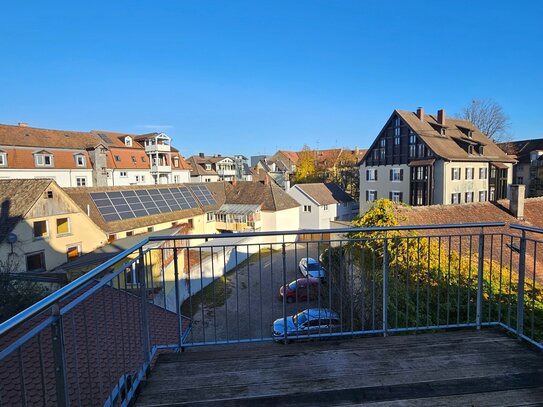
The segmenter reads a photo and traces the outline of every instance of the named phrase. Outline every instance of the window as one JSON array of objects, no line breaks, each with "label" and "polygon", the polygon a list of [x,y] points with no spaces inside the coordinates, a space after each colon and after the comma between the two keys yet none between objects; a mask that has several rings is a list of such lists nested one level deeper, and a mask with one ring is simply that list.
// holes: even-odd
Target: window
[{"label": "window", "polygon": [[468,180],[473,180],[474,178],[474,168],[472,167],[467,167],[465,170],[465,179]]},{"label": "window", "polygon": [[150,226],[152,227],[148,227],[147,230],[148,233],[154,232],[154,227]]},{"label": "window", "polygon": [[173,158],[173,163],[174,167],[178,168],[179,166],[179,159],[176,157]]},{"label": "window", "polygon": [[425,157],[426,155],[426,146],[423,144],[418,144],[418,157]]},{"label": "window", "polygon": [[44,238],[48,236],[48,225],[46,220],[42,220],[44,221],[35,221],[33,224],[33,230],[34,238],[38,239],[40,238]]},{"label": "window", "polygon": [[108,243],[111,243],[116,240],[116,234],[109,234],[108,237]]},{"label": "window", "polygon": [[304,205],[303,208],[303,212],[307,212],[310,213],[311,211],[311,206],[309,205]]},{"label": "window", "polygon": [[523,184],[523,177],[521,176],[517,176],[517,184]]},{"label": "window", "polygon": [[206,214],[207,220],[207,222],[212,222],[214,219],[214,213],[212,212],[210,212]]},{"label": "window", "polygon": [[49,190],[48,192],[47,190],[47,197],[48,199],[52,199],[53,197],[53,192]]},{"label": "window", "polygon": [[7,166],[7,153],[3,152],[0,152],[0,166]]},{"label": "window", "polygon": [[146,162],[146,157],[144,156],[142,156],[141,159],[142,162]]},{"label": "window", "polygon": [[120,177],[127,177],[127,172],[125,171],[121,171],[120,173]]},{"label": "window", "polygon": [[205,177],[204,182],[211,182],[211,178],[206,178]]},{"label": "window", "polygon": [[373,158],[374,160],[378,160],[380,155],[380,149],[376,149],[374,150],[373,151]]},{"label": "window", "polygon": [[483,190],[479,191],[479,200],[480,202],[484,202],[487,201],[487,192],[486,190]]},{"label": "window", "polygon": [[179,175],[174,175],[173,179],[174,183],[179,183],[180,181]]},{"label": "window", "polygon": [[146,182],[145,181],[145,177],[146,176],[142,175],[140,177],[142,183]]},{"label": "window", "polygon": [[323,210],[328,211],[328,205],[323,205]]},{"label": "window", "polygon": [[385,148],[381,148],[380,151],[380,159],[384,160],[386,156],[386,153]]},{"label": "window", "polygon": [[83,187],[87,186],[87,182],[86,177],[76,177],[76,183],[77,187]]},{"label": "window", "polygon": [[134,232],[132,231],[127,231],[126,233],[126,237],[129,237],[134,235]]},{"label": "window", "polygon": [[427,172],[423,166],[419,166],[417,167],[416,168],[415,175],[415,179],[418,180],[426,180],[428,177]]},{"label": "window", "polygon": [[76,165],[79,167],[85,167],[86,163],[85,156],[81,155],[76,155],[78,156],[75,156],[76,161]]},{"label": "window", "polygon": [[136,175],[135,177],[135,181],[138,182],[139,182],[140,178],[139,175]]},{"label": "window", "polygon": [[132,147],[132,138],[130,136],[126,136],[124,142],[125,140],[125,146]]},{"label": "window", "polygon": [[395,168],[394,168],[390,170],[390,180],[393,181],[403,181],[403,169]]},{"label": "window", "polygon": [[372,202],[376,200],[377,200],[377,191],[375,190],[367,190],[366,193],[366,201],[368,202]]},{"label": "window", "polygon": [[458,167],[453,167],[451,170],[452,178],[450,179],[455,180],[460,180],[460,168]]},{"label": "window", "polygon": [[75,246],[71,246],[67,247],[67,261],[72,261],[76,259],[80,256],[81,256],[81,252],[80,245],[73,245]]},{"label": "window", "polygon": [[137,162],[137,160],[135,156],[131,156],[132,162],[135,163]]},{"label": "window", "polygon": [[393,202],[397,203],[402,202],[402,192],[396,191],[392,191],[390,194],[390,198]]},{"label": "window", "polygon": [[479,168],[479,179],[483,180],[488,178],[488,168]]},{"label": "window", "polygon": [[56,221],[56,231],[57,235],[61,235],[70,233],[70,228],[69,219],[67,218],[58,218]]},{"label": "window", "polygon": [[454,204],[459,204],[460,202],[460,193],[452,193],[451,196],[451,203]]},{"label": "window", "polygon": [[53,156],[49,154],[36,154],[35,157],[35,162],[36,166],[45,167],[52,167],[53,165]]},{"label": "window", "polygon": [[206,164],[205,167],[205,169],[209,171],[210,169],[211,171],[211,164]]},{"label": "window", "polygon": [[409,145],[409,156],[412,157],[416,157],[417,150],[417,146],[416,144],[413,144]]},{"label": "window", "polygon": [[45,259],[44,252],[42,251],[40,252],[34,253],[26,255],[26,267],[28,272],[32,272],[45,271],[46,269]]},{"label": "window", "polygon": [[377,181],[377,169],[367,169],[366,172],[366,180],[371,181]]},{"label": "window", "polygon": [[119,155],[115,155],[114,157],[115,161],[120,162],[121,160],[120,156]]},{"label": "window", "polygon": [[473,202],[474,194],[473,192],[466,192],[465,195],[465,203],[471,203]]},{"label": "window", "polygon": [[490,201],[494,201],[495,199],[495,187],[490,187],[489,199]]},{"label": "window", "polygon": [[417,142],[417,137],[415,133],[410,132],[409,139],[409,144],[416,144]]}]

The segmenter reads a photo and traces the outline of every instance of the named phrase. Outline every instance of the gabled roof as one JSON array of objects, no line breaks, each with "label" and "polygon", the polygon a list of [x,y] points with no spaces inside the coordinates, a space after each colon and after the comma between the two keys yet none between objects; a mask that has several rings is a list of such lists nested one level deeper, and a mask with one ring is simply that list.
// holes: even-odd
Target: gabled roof
[{"label": "gabled roof", "polygon": [[46,129],[23,126],[17,126],[0,124],[0,145],[5,146],[22,146],[48,148],[84,149],[93,147],[99,143],[95,136],[87,132],[82,132]]},{"label": "gabled roof", "polygon": [[519,163],[530,163],[530,153],[533,151],[543,151],[543,137],[538,139],[534,139],[513,141],[501,143],[498,144],[499,147],[508,154],[516,157]]},{"label": "gabled roof", "polygon": [[[402,110],[395,110],[393,114],[397,113],[404,121],[421,139],[435,154],[444,159],[454,161],[489,161],[508,162],[515,163],[514,159],[506,154],[494,143],[469,121],[465,120],[447,117],[443,126],[438,122],[435,116],[425,114],[422,121],[416,113]],[[476,143],[484,146],[484,154],[470,154],[460,146],[462,142],[467,143]],[[442,127],[446,128],[444,134],[437,130]],[[471,131],[471,138],[466,135],[467,131]]]},{"label": "gabled roof", "polygon": [[0,244],[4,241],[6,237],[26,215],[38,200],[53,181],[48,179],[10,179],[8,180],[0,180]]},{"label": "gabled roof", "polygon": [[[92,169],[89,155],[86,150],[73,150],[52,148],[48,148],[48,150],[41,150],[53,155],[53,167],[49,167],[52,169]],[[36,167],[35,159],[35,155],[38,151],[34,149],[25,147],[10,147],[2,147],[0,151],[7,153],[7,166],[0,168],[5,169],[29,169],[38,168],[43,171],[43,167]],[[78,166],[74,157],[78,155],[82,155],[85,156],[85,166]]]},{"label": "gabled roof", "polygon": [[291,197],[282,189],[274,183],[269,181],[259,182],[243,181],[239,181],[232,185],[228,184],[226,195],[226,203],[231,204],[246,204],[261,205],[262,211],[279,211],[292,208],[299,207],[299,203]]},{"label": "gabled roof", "polygon": [[107,168],[116,169],[149,169],[150,167],[149,158],[145,150],[126,147],[124,148],[114,148],[106,151]]},{"label": "gabled roof", "polygon": [[191,168],[191,176],[211,175],[218,176],[217,172],[213,168],[213,166],[211,170],[205,170],[205,164],[212,164],[212,162],[201,158],[202,157],[191,156],[187,160]]},{"label": "gabled roof", "polygon": [[[91,132],[98,140],[109,148],[119,147],[131,149],[144,149],[144,146],[135,138],[140,138],[146,135],[140,135],[115,132],[99,130],[92,130]],[[131,147],[125,145],[125,137],[130,136],[133,141]],[[150,133],[149,136],[159,134],[157,133]]]},{"label": "gabled roof", "polygon": [[330,205],[340,203],[353,201],[353,199],[335,183],[309,183],[305,184],[297,184],[293,187],[299,189],[320,205]]}]

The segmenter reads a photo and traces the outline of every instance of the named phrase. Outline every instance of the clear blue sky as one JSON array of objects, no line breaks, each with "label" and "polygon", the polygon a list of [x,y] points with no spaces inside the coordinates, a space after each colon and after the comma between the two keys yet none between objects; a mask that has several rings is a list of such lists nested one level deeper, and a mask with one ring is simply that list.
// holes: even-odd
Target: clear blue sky
[{"label": "clear blue sky", "polygon": [[37,127],[77,130],[99,129],[135,133],[162,130],[174,138],[174,143],[186,157],[197,152],[248,155],[273,152],[279,148],[296,150],[307,144],[314,148],[368,146],[394,108],[413,110],[422,105],[429,113],[444,107],[449,114],[457,113],[473,98],[493,98],[502,105],[512,121],[511,134],[515,139],[543,137],[543,2],[537,1],[314,1],[118,1],[2,1],[0,9],[0,122],[11,124],[23,121]]}]

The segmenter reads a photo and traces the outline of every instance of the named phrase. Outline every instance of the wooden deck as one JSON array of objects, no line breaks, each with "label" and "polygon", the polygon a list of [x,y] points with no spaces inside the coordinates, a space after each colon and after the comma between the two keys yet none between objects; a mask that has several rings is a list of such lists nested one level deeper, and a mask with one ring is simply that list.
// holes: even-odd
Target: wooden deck
[{"label": "wooden deck", "polygon": [[161,355],[136,402],[137,406],[181,405],[186,406],[329,406],[352,405],[389,406],[543,406],[543,353],[534,347],[510,337],[500,330],[486,329],[403,336],[379,337],[286,344],[266,343],[190,349],[183,353]]}]

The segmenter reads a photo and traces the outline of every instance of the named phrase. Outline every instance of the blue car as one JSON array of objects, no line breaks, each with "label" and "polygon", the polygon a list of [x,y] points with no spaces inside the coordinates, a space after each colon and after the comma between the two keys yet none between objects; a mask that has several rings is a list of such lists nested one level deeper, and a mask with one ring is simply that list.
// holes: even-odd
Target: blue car
[{"label": "blue car", "polygon": [[326,279],[326,270],[322,266],[319,261],[312,258],[302,258],[299,263],[299,269],[301,273],[304,277],[319,278],[324,283]]},{"label": "blue car", "polygon": [[[306,309],[295,315],[286,317],[286,335],[288,339],[296,338],[301,336],[325,334],[339,331],[341,324],[339,314],[330,309],[322,308],[317,308],[313,309]],[[272,328],[272,333],[274,341],[280,341],[285,339],[285,321],[282,317],[274,321]]]}]

